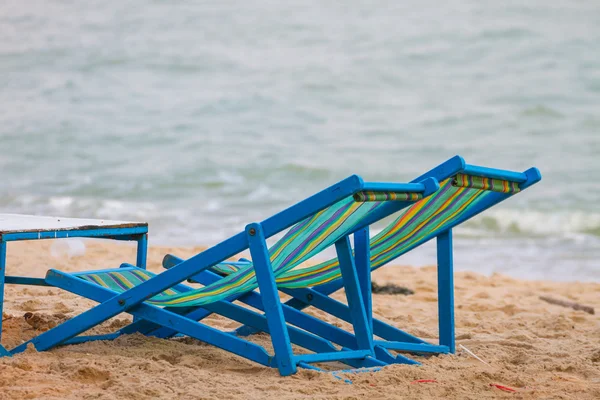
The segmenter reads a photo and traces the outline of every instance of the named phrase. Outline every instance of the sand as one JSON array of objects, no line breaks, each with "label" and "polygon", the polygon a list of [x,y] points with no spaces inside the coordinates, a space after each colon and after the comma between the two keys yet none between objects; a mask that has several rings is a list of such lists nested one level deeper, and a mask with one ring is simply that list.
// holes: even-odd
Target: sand
[{"label": "sand", "polygon": [[[484,276],[473,272],[458,272],[455,277],[457,343],[466,347],[482,359],[487,365],[460,350],[456,354],[421,359],[423,366],[392,365],[377,372],[342,376],[354,382],[348,384],[330,374],[300,369],[293,377],[280,377],[278,372],[191,339],[162,340],[135,335],[123,337],[111,342],[95,342],[63,347],[39,353],[32,349],[15,357],[0,359],[0,399],[147,399],[151,398],[206,399],[318,398],[322,399],[447,398],[473,399],[490,398],[548,399],[563,398],[600,399],[600,316],[548,304],[539,299],[540,294],[590,305],[600,312],[600,283],[561,283],[517,280],[503,275]],[[436,341],[437,323],[435,267],[417,268],[398,266],[385,268],[374,273],[373,280],[379,283],[394,283],[415,290],[415,295],[373,295],[374,311],[378,317],[421,337]],[[11,347],[76,314],[94,303],[55,288],[16,286],[6,287],[3,344]],[[51,256],[51,242],[9,243],[8,254],[8,273],[40,277],[49,268],[74,270],[116,267],[122,262],[135,260],[135,250],[132,246],[102,242],[86,242],[85,255],[71,258]],[[149,251],[149,269],[159,271],[162,254],[170,252],[186,257],[199,250],[151,247]],[[108,333],[128,323],[129,317],[123,314],[95,329],[95,333]],[[214,327],[232,329],[237,324],[212,316],[209,320]],[[268,335],[257,335],[253,340],[268,346]],[[493,384],[513,388],[515,392],[505,392]],[[435,380],[435,382],[414,382],[418,380]]]}]

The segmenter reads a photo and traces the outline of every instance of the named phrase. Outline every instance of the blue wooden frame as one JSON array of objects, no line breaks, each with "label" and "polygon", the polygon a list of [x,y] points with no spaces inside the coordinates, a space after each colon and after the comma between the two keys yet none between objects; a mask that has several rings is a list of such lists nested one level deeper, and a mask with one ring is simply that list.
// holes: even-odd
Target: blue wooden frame
[{"label": "blue wooden frame", "polygon": [[[360,177],[354,175],[259,223],[249,224],[245,230],[160,274],[122,293],[117,293],[78,278],[76,274],[67,274],[51,269],[45,278],[46,283],[100,302],[100,304],[11,350],[13,354],[23,351],[30,342],[40,351],[65,343],[78,343],[89,340],[110,339],[132,330],[126,328],[114,334],[97,337],[76,337],[81,333],[125,311],[137,318],[132,324],[138,331],[145,326],[155,330],[160,327],[191,336],[262,364],[278,368],[282,375],[294,374],[297,366],[305,366],[309,363],[338,360],[355,367],[374,367],[386,364],[373,358],[374,354],[373,338],[349,241],[350,232],[334,244],[341,262],[343,285],[346,289],[350,315],[349,321],[353,324],[357,339],[348,344],[355,348],[338,350],[328,341],[318,336],[290,326],[286,323],[286,316],[292,309],[281,305],[267,251],[266,239],[345,198],[365,189],[387,191],[404,190],[429,196],[440,188],[438,182],[432,178],[410,184],[380,183],[364,183]],[[204,305],[203,309],[221,314],[271,334],[275,355],[271,356],[260,346],[212,328],[184,315],[190,311],[199,312],[202,308],[188,309],[161,308],[145,303],[146,300],[171,287],[186,291],[190,289],[179,283],[206,271],[212,266],[227,259],[245,249],[250,249],[254,262],[258,285],[261,292],[260,301],[265,317],[225,301]],[[362,220],[353,230],[360,230],[412,203],[407,201],[390,201]],[[294,355],[291,349],[292,341],[316,353]],[[295,314],[316,325],[318,320],[294,309]]]},{"label": "blue wooden frame", "polygon": [[[4,288],[5,284],[25,285],[36,286],[50,286],[44,278],[40,278],[17,276],[6,276],[6,263],[7,243],[13,241],[71,238],[96,238],[135,241],[137,242],[136,261],[136,265],[140,268],[146,269],[148,224],[141,224],[136,226],[113,227],[69,230],[67,229],[49,230],[37,232],[13,232],[0,234],[0,316],[2,315],[4,302]],[[0,357],[5,356],[9,356],[12,354],[0,344]],[[2,322],[0,318],[0,340],[2,335]]]},{"label": "blue wooden frame", "polygon": [[[375,340],[375,358],[388,363],[417,363],[401,355],[392,356],[387,350],[392,350],[420,354],[455,353],[452,234],[451,228],[427,238],[424,242],[437,238],[438,270],[438,296],[439,344],[435,345],[426,342],[384,322],[373,318],[371,308],[370,283],[370,264],[368,227],[355,232],[355,253],[356,265],[365,307],[369,316],[369,326],[373,334],[386,340]],[[522,191],[541,180],[541,175],[535,167],[522,173],[469,165],[459,156],[455,156],[439,166],[415,179],[412,184],[432,177],[440,181],[447,179],[459,173],[466,173],[471,175],[518,182]],[[279,289],[293,298],[283,305],[290,315],[292,309],[301,310],[308,306],[313,306],[347,322],[351,322],[347,306],[327,296],[342,287],[341,279],[315,288],[293,289]],[[319,335],[339,345],[357,348],[351,344],[356,339],[334,327],[316,326],[313,321],[305,321],[296,313],[286,318],[289,322],[305,330]],[[466,214],[451,226],[455,226],[492,206],[510,197],[510,194],[494,193],[488,200]],[[214,274],[208,271],[193,277],[198,283],[207,284],[215,282]],[[243,326],[236,330],[237,335],[246,336],[256,332],[255,327]],[[164,268],[169,268],[183,260],[168,255],[163,262]],[[259,309],[254,299],[248,299],[255,293],[250,293],[236,299]],[[167,337],[174,333],[167,330],[163,330],[158,333],[162,337]]]}]

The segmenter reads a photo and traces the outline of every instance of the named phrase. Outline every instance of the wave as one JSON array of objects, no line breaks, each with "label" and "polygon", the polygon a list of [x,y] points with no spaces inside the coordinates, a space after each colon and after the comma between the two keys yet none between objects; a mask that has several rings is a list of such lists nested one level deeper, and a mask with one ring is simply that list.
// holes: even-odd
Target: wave
[{"label": "wave", "polygon": [[501,209],[499,210],[488,210],[482,215],[474,218],[465,224],[460,234],[466,236],[480,235],[486,232],[497,234],[513,234],[528,236],[539,236],[543,237],[554,236],[562,236],[576,234],[582,234],[600,237],[600,213],[577,211],[543,211],[527,210]]}]

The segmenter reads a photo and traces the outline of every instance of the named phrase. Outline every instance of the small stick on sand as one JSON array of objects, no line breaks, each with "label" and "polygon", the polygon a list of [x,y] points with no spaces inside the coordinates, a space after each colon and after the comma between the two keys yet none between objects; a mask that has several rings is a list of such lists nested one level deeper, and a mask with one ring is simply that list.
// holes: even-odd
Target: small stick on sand
[{"label": "small stick on sand", "polygon": [[539,299],[548,302],[548,303],[565,307],[574,309],[575,310],[580,310],[593,315],[596,313],[593,307],[582,305],[578,303],[569,301],[561,300],[546,296],[539,296]]},{"label": "small stick on sand", "polygon": [[484,361],[468,349],[463,345],[461,344],[458,346],[461,348],[470,355],[479,361],[488,366],[491,367],[491,365]]}]

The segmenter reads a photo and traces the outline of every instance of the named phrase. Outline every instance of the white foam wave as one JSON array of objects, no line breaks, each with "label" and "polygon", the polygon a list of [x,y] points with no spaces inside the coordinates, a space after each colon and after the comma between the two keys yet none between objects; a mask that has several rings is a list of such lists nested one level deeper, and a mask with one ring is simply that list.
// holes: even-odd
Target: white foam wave
[{"label": "white foam wave", "polygon": [[475,217],[464,226],[461,232],[462,235],[479,234],[483,231],[498,233],[505,233],[541,236],[561,236],[577,234],[600,236],[600,213],[588,213],[581,211],[544,211],[526,210],[500,209],[498,210],[489,210],[480,216]]},{"label": "white foam wave", "polygon": [[157,210],[154,204],[147,202],[135,202],[110,199],[98,199],[83,197],[83,198],[68,196],[52,196],[48,197],[27,195],[13,197],[7,202],[1,205],[2,209],[11,212],[31,214],[58,215],[72,217],[98,218],[111,219],[138,219],[142,220],[150,218],[156,214]]}]

